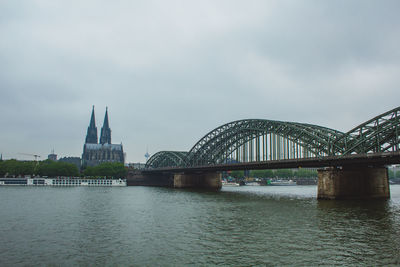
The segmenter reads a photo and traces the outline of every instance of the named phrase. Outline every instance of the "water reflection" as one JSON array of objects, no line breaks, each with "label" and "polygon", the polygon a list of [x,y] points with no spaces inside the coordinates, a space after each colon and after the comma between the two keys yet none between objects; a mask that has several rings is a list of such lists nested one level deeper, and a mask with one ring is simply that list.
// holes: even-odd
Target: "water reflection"
[{"label": "water reflection", "polygon": [[279,187],[249,187],[225,188],[220,192],[141,187],[115,188],[0,188],[0,201],[3,205],[0,211],[0,265],[172,265],[305,265],[398,265],[400,252],[400,187],[394,188],[391,201],[316,201],[316,187],[311,186]]},{"label": "water reflection", "polygon": [[[317,205],[318,211],[317,216],[320,235],[319,241],[322,241],[327,252],[325,256],[331,259],[338,259],[343,262],[345,256],[349,264],[358,264],[363,263],[369,265],[375,262],[380,262],[383,264],[400,264],[399,251],[400,251],[399,240],[400,232],[398,226],[399,217],[397,219],[390,201],[391,200],[364,200],[332,201],[320,200]],[[395,257],[386,257],[382,255],[383,251]]]}]

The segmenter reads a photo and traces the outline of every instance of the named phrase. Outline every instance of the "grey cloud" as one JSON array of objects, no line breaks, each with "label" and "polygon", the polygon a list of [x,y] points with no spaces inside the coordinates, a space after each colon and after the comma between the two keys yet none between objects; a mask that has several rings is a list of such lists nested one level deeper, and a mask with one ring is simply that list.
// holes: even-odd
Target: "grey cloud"
[{"label": "grey cloud", "polygon": [[80,155],[92,104],[96,105],[97,127],[101,127],[105,106],[109,107],[113,142],[123,142],[129,161],[143,161],[147,144],[152,153],[161,150],[187,150],[207,132],[229,121],[246,118],[260,118],[314,123],[345,131],[371,117],[399,105],[399,74],[400,66],[398,1],[177,1],[94,1],[5,1],[0,4],[0,88],[1,92],[0,123],[7,126],[0,135],[3,141],[0,150],[6,157],[20,157],[17,152],[33,152],[45,155],[53,148],[61,155]]}]

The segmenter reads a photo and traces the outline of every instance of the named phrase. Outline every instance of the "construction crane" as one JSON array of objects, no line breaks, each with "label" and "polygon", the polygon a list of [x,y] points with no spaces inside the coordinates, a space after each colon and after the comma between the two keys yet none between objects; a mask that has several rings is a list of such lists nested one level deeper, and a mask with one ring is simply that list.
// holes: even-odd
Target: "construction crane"
[{"label": "construction crane", "polygon": [[20,153],[18,154],[24,155],[33,156],[35,160],[36,162],[38,158],[42,156],[35,154],[24,153]]}]

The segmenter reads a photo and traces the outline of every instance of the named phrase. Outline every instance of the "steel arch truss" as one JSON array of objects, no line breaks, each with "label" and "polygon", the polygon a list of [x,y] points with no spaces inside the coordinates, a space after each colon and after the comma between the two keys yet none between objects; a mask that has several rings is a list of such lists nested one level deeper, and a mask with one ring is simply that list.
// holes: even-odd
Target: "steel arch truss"
[{"label": "steel arch truss", "polygon": [[[187,156],[186,163],[190,166],[217,164],[224,163],[235,153],[236,161],[257,161],[271,159],[295,158],[314,155],[315,156],[322,156],[330,154],[334,148],[330,145],[331,141],[343,136],[341,132],[331,129],[314,125],[298,123],[267,120],[240,120],[223,125],[210,132],[199,141],[195,145],[189,152]],[[260,151],[260,146],[264,150],[261,156]],[[264,149],[267,145],[271,149]],[[243,151],[238,151],[241,147]]]},{"label": "steel arch truss", "polygon": [[337,156],[351,154],[392,151],[398,151],[400,146],[400,106],[380,115],[358,126],[346,133],[332,129],[315,125],[301,123],[251,119],[234,121],[223,125],[211,131],[198,141],[189,152],[161,151],[152,156],[147,163],[145,167],[152,168],[177,167],[188,167],[229,163],[236,162],[244,162],[302,158],[311,157]]},{"label": "steel arch truss", "polygon": [[155,154],[148,160],[146,164],[146,168],[157,168],[174,167],[185,166],[184,161],[188,152],[176,151],[160,151]]},{"label": "steel arch truss", "polygon": [[400,107],[396,108],[377,116],[347,132],[344,136],[336,141],[336,145],[339,147],[343,147],[342,154],[355,154],[392,151],[398,151],[400,146]]}]

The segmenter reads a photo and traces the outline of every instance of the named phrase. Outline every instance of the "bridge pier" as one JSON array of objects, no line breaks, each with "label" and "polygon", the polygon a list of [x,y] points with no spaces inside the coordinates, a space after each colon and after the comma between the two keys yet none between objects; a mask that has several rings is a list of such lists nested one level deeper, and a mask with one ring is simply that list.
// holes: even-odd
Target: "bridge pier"
[{"label": "bridge pier", "polygon": [[318,199],[357,199],[380,198],[390,198],[390,193],[388,175],[388,170],[384,167],[373,167],[362,166],[358,167],[344,167],[343,169],[333,168],[318,170]]},{"label": "bridge pier", "polygon": [[203,173],[180,173],[174,174],[174,187],[177,188],[201,188],[214,189],[218,190],[222,187],[221,174],[222,173],[212,172],[207,172]]},{"label": "bridge pier", "polygon": [[127,180],[127,185],[130,186],[146,186],[167,187],[172,187],[173,183],[173,178],[171,174],[167,173],[156,173],[148,174],[144,173],[139,170],[130,170],[128,171]]}]

